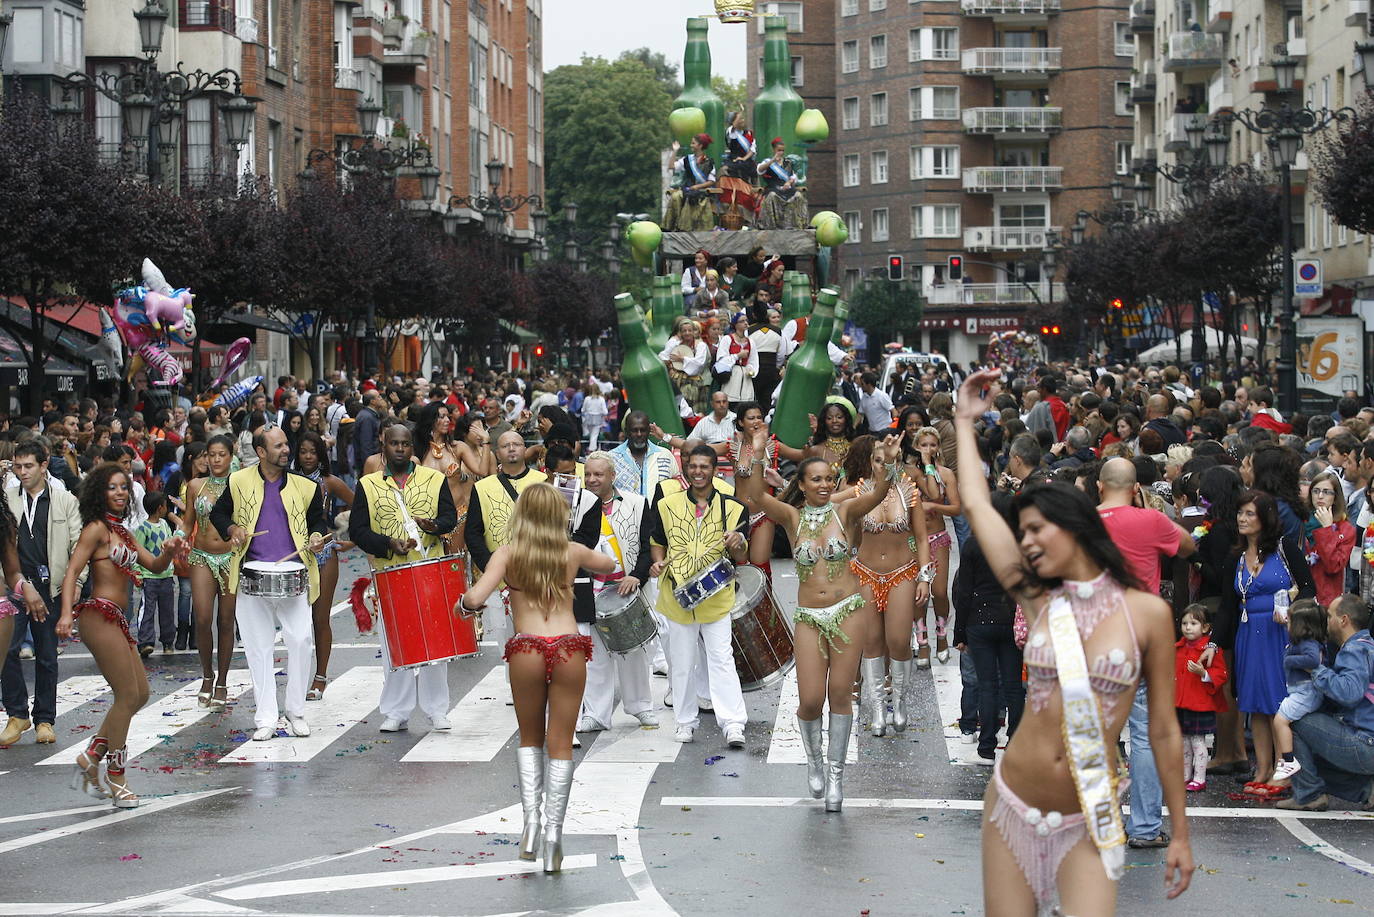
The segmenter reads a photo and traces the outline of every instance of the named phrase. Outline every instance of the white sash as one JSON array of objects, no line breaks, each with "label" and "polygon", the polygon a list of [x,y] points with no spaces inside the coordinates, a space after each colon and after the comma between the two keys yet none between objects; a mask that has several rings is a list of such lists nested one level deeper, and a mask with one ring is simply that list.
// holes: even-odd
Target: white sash
[{"label": "white sash", "polygon": [[1053,643],[1063,704],[1063,725],[1065,745],[1087,830],[1098,848],[1107,876],[1118,881],[1124,873],[1125,832],[1116,798],[1116,776],[1108,764],[1105,733],[1100,707],[1090,685],[1087,663],[1075,616],[1069,598],[1060,594],[1050,601],[1046,611],[1050,636]]},{"label": "white sash", "polygon": [[702,172],[695,155],[686,157],[687,162],[695,179],[694,184],[704,183],[707,179],[707,175]]},{"label": "white sash", "polygon": [[787,170],[774,160],[770,162],[770,169],[781,183],[785,184],[792,177]]}]

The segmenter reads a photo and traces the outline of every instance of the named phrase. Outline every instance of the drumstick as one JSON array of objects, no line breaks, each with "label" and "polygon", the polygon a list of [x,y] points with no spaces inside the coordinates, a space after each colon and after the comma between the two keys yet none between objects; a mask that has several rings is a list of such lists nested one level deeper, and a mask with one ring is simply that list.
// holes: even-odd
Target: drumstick
[{"label": "drumstick", "polygon": [[[304,552],[311,550],[311,545],[308,544],[303,547],[278,560],[276,563],[283,563],[294,558],[302,556]],[[321,542],[321,545],[335,539],[332,534],[324,537]]]}]

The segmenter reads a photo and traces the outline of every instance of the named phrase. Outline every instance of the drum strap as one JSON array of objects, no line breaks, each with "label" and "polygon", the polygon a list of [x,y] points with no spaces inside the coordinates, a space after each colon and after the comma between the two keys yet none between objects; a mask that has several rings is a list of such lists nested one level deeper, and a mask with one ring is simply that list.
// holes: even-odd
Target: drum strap
[{"label": "drum strap", "polygon": [[511,483],[510,478],[503,472],[498,472],[497,479],[514,503],[520,497],[518,492]]}]

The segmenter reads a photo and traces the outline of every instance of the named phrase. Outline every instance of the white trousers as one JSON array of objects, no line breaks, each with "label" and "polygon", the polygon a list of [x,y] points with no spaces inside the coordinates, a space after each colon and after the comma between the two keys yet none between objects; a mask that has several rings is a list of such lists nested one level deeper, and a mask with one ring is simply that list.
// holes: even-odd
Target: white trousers
[{"label": "white trousers", "polygon": [[599,631],[589,624],[578,623],[579,633],[591,636],[595,648],[587,668],[581,715],[591,719],[604,728],[610,728],[617,691],[626,713],[633,716],[653,709],[650,680],[649,659],[643,647],[624,655],[613,653],[608,650]]},{"label": "white trousers", "polygon": [[384,679],[379,704],[379,711],[384,716],[407,722],[417,704],[428,717],[447,716],[450,701],[447,662],[392,671],[385,632],[379,615],[378,623]]},{"label": "white trousers", "polygon": [[731,639],[731,620],[728,615],[720,620],[708,623],[682,624],[669,619],[667,651],[670,663],[670,680],[674,705],[674,715],[678,725],[696,728],[699,724],[697,693],[699,681],[694,675],[698,660],[698,646],[704,646],[706,671],[715,718],[722,729],[733,725],[744,726],[747,721],[747,713],[734,660]]},{"label": "white trousers", "polygon": [[276,627],[279,622],[287,656],[286,662],[285,713],[295,716],[304,716],[306,691],[312,675],[314,642],[311,609],[305,594],[287,598],[274,598],[246,595],[240,592],[237,598],[235,614],[255,693],[255,727],[275,726],[280,719],[273,661]]}]

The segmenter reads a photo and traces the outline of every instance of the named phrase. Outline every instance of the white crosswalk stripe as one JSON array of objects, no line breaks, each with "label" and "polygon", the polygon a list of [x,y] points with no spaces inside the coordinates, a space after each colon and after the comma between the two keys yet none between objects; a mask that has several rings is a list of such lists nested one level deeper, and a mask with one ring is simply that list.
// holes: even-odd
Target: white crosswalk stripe
[{"label": "white crosswalk stripe", "polygon": [[[658,728],[643,728],[637,720],[618,708],[610,729],[597,733],[594,744],[583,760],[597,762],[674,763],[683,747],[674,737],[675,729],[671,710],[658,710],[662,725]],[[667,689],[668,679],[661,676],[653,676],[651,680],[651,697],[662,697]]]},{"label": "white crosswalk stripe", "polygon": [[[794,669],[787,673],[783,683],[767,759],[768,764],[805,764],[806,760],[796,722],[796,710],[800,699],[796,673]],[[846,762],[852,764],[857,761],[858,749],[857,733],[859,725],[859,717],[855,715],[851,739],[847,749]],[[828,717],[823,714],[822,725],[828,736]]]},{"label": "white crosswalk stripe", "polygon": [[60,717],[110,692],[108,682],[101,675],[82,675],[65,678],[59,683],[57,692],[56,715]]},{"label": "white crosswalk stripe", "polygon": [[306,718],[311,730],[309,736],[276,739],[264,742],[245,741],[234,750],[220,759],[220,763],[258,763],[269,762],[300,763],[307,762],[327,748],[360,722],[374,709],[381,690],[382,678],[381,668],[374,666],[357,666],[332,679],[322,700],[307,705]]},{"label": "white crosswalk stripe", "polygon": [[448,732],[429,732],[402,758],[402,762],[490,762],[500,752],[517,730],[514,708],[505,703],[511,691],[506,683],[505,667],[497,664],[459,702],[449,713],[451,728]]},{"label": "white crosswalk stripe", "polygon": [[[199,708],[196,696],[200,686],[200,680],[194,681],[146,706],[134,716],[130,726],[127,743],[128,757],[132,759],[163,742],[165,737],[169,737],[211,715],[220,713],[215,708]],[[229,699],[235,699],[251,688],[251,680],[247,670],[231,670],[227,684]],[[69,765],[86,744],[84,739],[37,763],[43,765]]]}]

